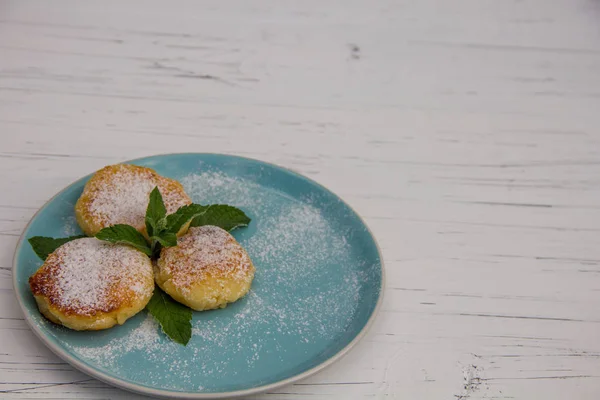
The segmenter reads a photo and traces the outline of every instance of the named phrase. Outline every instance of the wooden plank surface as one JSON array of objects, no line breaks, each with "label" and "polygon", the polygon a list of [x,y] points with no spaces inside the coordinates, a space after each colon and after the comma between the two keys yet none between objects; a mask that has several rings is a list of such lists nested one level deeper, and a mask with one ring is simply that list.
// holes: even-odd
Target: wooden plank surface
[{"label": "wooden plank surface", "polygon": [[382,248],[388,271],[384,307],[370,334],[344,360],[306,381],[254,398],[541,399],[598,399],[600,394],[600,249],[598,242],[600,225],[600,3],[594,0],[316,1],[32,1],[0,0],[0,227],[0,398],[125,399],[131,396],[79,373],[46,350],[27,328],[11,287],[11,259],[19,235],[35,211],[66,184],[105,165],[150,154],[187,151],[231,153],[257,158],[292,168],[326,185],[349,202],[367,220]]}]

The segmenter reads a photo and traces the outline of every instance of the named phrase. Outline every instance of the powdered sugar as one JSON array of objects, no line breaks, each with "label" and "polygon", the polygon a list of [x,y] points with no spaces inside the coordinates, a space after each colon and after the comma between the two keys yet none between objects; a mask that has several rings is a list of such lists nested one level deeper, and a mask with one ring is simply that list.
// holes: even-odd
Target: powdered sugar
[{"label": "powdered sugar", "polygon": [[265,187],[251,181],[243,181],[238,178],[230,176],[220,171],[213,171],[196,174],[191,174],[183,178],[181,182],[188,194],[192,197],[193,201],[202,204],[226,204],[241,208],[261,209],[265,203],[265,199],[270,195],[264,192]]},{"label": "powdered sugar", "polygon": [[[260,232],[248,240],[246,246],[254,258],[260,259],[264,264],[271,265],[275,264],[280,272],[283,267],[286,272],[296,274],[302,271],[306,272],[333,257],[341,257],[348,250],[346,238],[336,233],[318,210],[311,205],[299,203],[292,203],[282,207],[277,214],[267,215],[257,222]],[[297,254],[300,258],[289,258],[288,253]],[[289,279],[289,275],[281,272],[280,277]],[[302,268],[294,269],[291,265],[301,264]]]},{"label": "powdered sugar", "polygon": [[81,235],[81,230],[74,215],[70,216],[63,219],[64,224],[63,229],[63,235],[66,237],[78,235]]},{"label": "powdered sugar", "polygon": [[139,351],[141,350],[151,352],[158,350],[162,347],[159,341],[159,333],[160,327],[153,317],[147,315],[141,324],[127,333],[127,337],[114,339],[110,341],[102,346],[96,347],[84,346],[86,347],[70,346],[77,354],[84,358],[92,360],[106,368],[114,368],[122,356],[133,351]]},{"label": "powdered sugar", "polygon": [[120,223],[128,224],[134,226],[140,226],[144,221],[145,210],[148,204],[149,194],[156,185],[154,181],[145,177],[135,174],[121,173],[114,176],[110,183],[106,182],[104,190],[98,192],[91,204],[91,211],[93,215],[99,217],[108,225]]}]

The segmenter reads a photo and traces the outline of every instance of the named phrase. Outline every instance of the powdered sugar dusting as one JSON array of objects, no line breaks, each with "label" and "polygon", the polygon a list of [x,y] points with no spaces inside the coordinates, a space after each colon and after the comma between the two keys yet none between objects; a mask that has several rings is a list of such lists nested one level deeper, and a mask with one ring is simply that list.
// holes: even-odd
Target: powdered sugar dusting
[{"label": "powdered sugar dusting", "polygon": [[[252,253],[253,257],[261,260],[264,264],[271,265],[276,264],[279,271],[283,269],[286,273],[278,274],[281,278],[289,279],[289,274],[310,273],[312,269],[331,258],[343,257],[348,250],[346,238],[335,232],[317,209],[310,205],[293,203],[283,207],[277,214],[265,216],[257,223],[261,231],[248,240],[246,247]],[[288,253],[302,255],[298,258],[287,258]],[[302,268],[293,268],[301,264]]]},{"label": "powdered sugar dusting", "polygon": [[256,183],[249,181],[243,181],[238,178],[230,176],[220,171],[213,171],[196,174],[191,174],[183,178],[181,182],[188,194],[192,197],[193,201],[202,204],[226,204],[242,208],[250,208],[254,210],[258,210],[262,209],[269,194],[264,192],[264,187]]},{"label": "powdered sugar dusting", "polygon": [[138,227],[144,220],[144,213],[148,204],[149,194],[156,185],[152,179],[137,174],[127,173],[119,173],[109,182],[105,183],[104,189],[98,192],[91,204],[90,210],[93,215],[103,220],[106,224],[111,225],[118,223],[123,223]]},{"label": "powdered sugar dusting", "polygon": [[71,236],[80,235],[81,235],[81,230],[74,215],[70,216],[63,219],[64,224],[63,229],[63,235],[67,237]]},{"label": "powdered sugar dusting", "polygon": [[[72,351],[112,373],[146,385],[177,390],[209,392],[231,387],[231,382],[242,382],[246,385],[259,385],[269,380],[274,370],[284,373],[292,366],[319,357],[344,336],[354,322],[361,298],[364,282],[369,279],[367,264],[357,256],[349,242],[353,233],[344,227],[336,226],[324,211],[325,207],[309,200],[299,201],[281,191],[260,185],[250,179],[244,179],[211,170],[188,176],[180,181],[195,203],[206,204],[225,203],[241,207],[253,220],[249,227],[234,231],[234,235],[247,251],[256,269],[251,291],[242,299],[221,310],[193,313],[193,337],[186,348],[168,340],[151,319],[138,315],[132,332],[96,346],[73,346]],[[144,369],[138,369],[131,359],[142,359]]]},{"label": "powdered sugar dusting", "polygon": [[134,351],[148,351],[152,352],[160,349],[159,336],[159,331],[160,327],[153,317],[147,315],[141,324],[127,334],[126,338],[118,338],[110,341],[102,346],[96,347],[83,347],[71,346],[71,349],[75,351],[81,357],[92,360],[106,368],[113,368],[117,365],[120,358],[125,354]]}]

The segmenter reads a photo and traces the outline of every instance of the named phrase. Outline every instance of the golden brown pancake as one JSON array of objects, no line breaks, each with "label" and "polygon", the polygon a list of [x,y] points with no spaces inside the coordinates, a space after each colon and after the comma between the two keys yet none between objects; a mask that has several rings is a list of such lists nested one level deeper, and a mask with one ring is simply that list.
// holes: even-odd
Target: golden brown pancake
[{"label": "golden brown pancake", "polygon": [[[126,164],[119,164],[106,167],[96,172],[86,184],[82,194],[76,203],[75,210],[77,221],[84,232],[92,237],[102,229],[117,224],[127,224],[133,226],[146,236],[145,215],[149,200],[149,194],[157,185],[162,196],[168,214],[174,213],[179,207],[193,203],[179,182],[159,175],[153,169]],[[178,233],[183,234],[187,229],[187,224]]]},{"label": "golden brown pancake", "polygon": [[239,243],[226,231],[216,226],[191,227],[188,232],[179,239],[177,247],[163,248],[155,268],[155,278],[158,285],[173,298],[179,302],[199,311],[225,307],[229,303],[234,302],[245,295],[249,291],[254,275],[255,269],[247,253]]},{"label": "golden brown pancake", "polygon": [[151,260],[143,253],[131,247],[112,244],[93,238],[81,238],[64,244],[48,256],[45,262],[29,280],[30,287],[42,314],[52,321],[75,330],[97,330],[110,328],[116,324],[121,324],[144,308],[152,296],[154,288],[153,270]]}]

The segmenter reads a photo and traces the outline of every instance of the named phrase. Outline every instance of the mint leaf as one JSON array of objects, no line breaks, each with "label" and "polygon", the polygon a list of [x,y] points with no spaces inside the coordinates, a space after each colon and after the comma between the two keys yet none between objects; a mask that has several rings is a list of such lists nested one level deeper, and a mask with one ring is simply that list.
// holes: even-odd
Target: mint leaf
[{"label": "mint leaf", "polygon": [[164,232],[159,236],[154,236],[150,239],[159,243],[164,247],[169,247],[176,246],[177,244],[177,238],[175,234],[173,233],[168,232]]},{"label": "mint leaf", "polygon": [[97,233],[95,237],[101,240],[107,241],[112,243],[129,245],[145,253],[146,255],[151,256],[152,254],[151,250],[144,236],[133,227],[129,225],[122,224],[118,224],[103,229]]},{"label": "mint leaf", "polygon": [[158,287],[156,287],[153,295],[146,307],[150,313],[160,324],[165,334],[175,342],[185,345],[189,342],[192,334],[192,327],[191,325],[192,313],[191,309],[175,301]]},{"label": "mint leaf", "polygon": [[42,261],[45,261],[49,254],[53,253],[57,248],[64,244],[68,242],[76,239],[85,238],[85,235],[78,235],[65,238],[61,238],[55,239],[56,238],[37,236],[27,239],[36,255],[42,259]]},{"label": "mint leaf", "polygon": [[182,227],[188,222],[194,218],[204,213],[208,210],[210,206],[204,206],[197,204],[191,204],[180,207],[175,213],[168,216],[166,226],[167,231],[176,235]]},{"label": "mint leaf", "polygon": [[243,211],[235,207],[227,205],[210,205],[206,212],[194,218],[190,226],[195,226],[212,225],[220,227],[226,230],[230,231],[240,226],[247,226],[251,220]]},{"label": "mint leaf", "polygon": [[164,204],[163,199],[158,187],[155,187],[150,194],[148,206],[146,212],[145,221],[147,233],[149,237],[158,235],[166,226],[166,208]]},{"label": "mint leaf", "polygon": [[153,258],[158,258],[162,247],[172,247],[177,245],[177,239],[176,235],[168,232],[160,232],[160,236],[155,236],[151,237],[151,252]]}]

